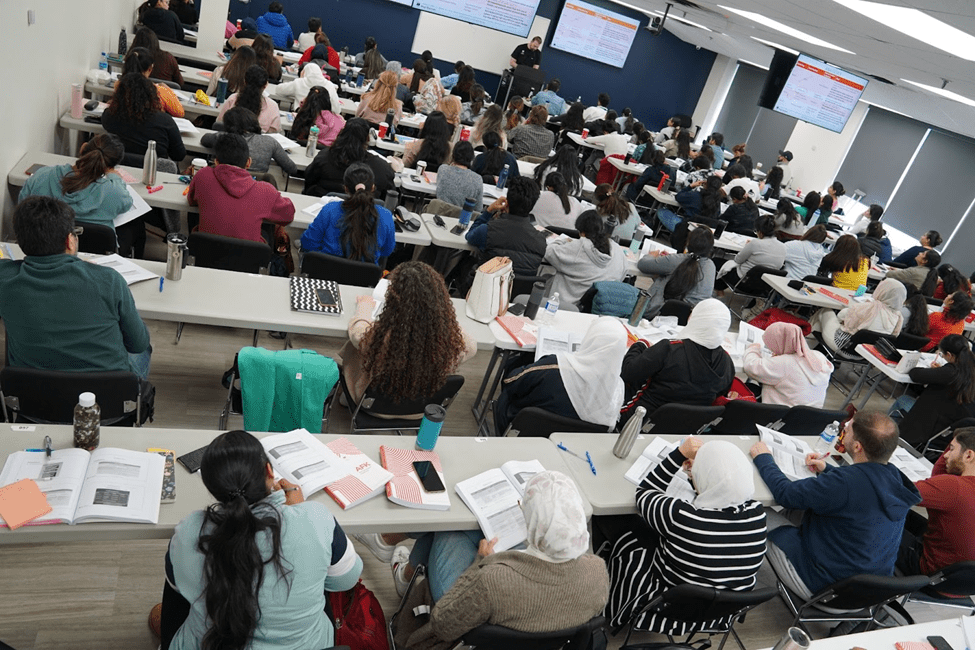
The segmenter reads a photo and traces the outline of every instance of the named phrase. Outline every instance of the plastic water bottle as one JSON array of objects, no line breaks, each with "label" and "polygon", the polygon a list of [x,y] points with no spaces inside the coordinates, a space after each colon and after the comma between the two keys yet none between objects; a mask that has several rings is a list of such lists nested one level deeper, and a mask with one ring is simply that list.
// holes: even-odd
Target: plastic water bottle
[{"label": "plastic water bottle", "polygon": [[835,443],[839,434],[839,421],[834,421],[823,430],[816,442],[815,447],[815,452],[822,456],[830,454],[834,449]]},{"label": "plastic water bottle", "polygon": [[95,394],[89,392],[79,394],[79,401],[74,410],[73,419],[73,437],[74,447],[92,451],[98,447],[100,440],[100,408],[96,402]]},{"label": "plastic water bottle", "polygon": [[544,310],[541,316],[541,324],[551,324],[554,320],[559,307],[559,293],[555,292],[549,298],[545,304]]},{"label": "plastic water bottle", "polygon": [[510,171],[510,164],[506,163],[500,173],[498,178],[497,185],[497,189],[503,189],[504,187]]},{"label": "plastic water bottle", "polygon": [[312,126],[310,129],[306,150],[306,157],[313,158],[317,155],[317,145],[320,129],[316,126]]},{"label": "plastic water bottle", "polygon": [[108,61],[106,52],[101,52],[100,58],[98,64],[99,70],[108,71]]}]

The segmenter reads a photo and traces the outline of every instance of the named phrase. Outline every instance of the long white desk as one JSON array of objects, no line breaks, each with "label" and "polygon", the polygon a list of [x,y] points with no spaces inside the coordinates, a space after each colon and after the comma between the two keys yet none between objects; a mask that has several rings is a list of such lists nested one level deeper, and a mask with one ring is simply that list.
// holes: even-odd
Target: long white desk
[{"label": "long white desk", "polygon": [[[199,103],[192,99],[187,100],[177,94],[187,116],[198,115],[205,115],[215,117],[219,114],[219,108],[213,105],[209,106]],[[110,98],[114,93],[114,80],[111,85],[97,84],[87,81],[84,87],[85,91],[95,98]],[[186,91],[178,91],[186,94],[193,95],[193,93]]]},{"label": "long white desk", "polygon": [[836,294],[850,299],[855,292],[851,290],[843,289],[831,286],[810,284],[808,286],[815,289],[815,293],[804,293],[788,286],[790,279],[784,276],[776,276],[768,274],[763,274],[762,279],[786,300],[792,303],[839,310],[854,304],[851,299],[849,305],[819,293],[819,288],[824,288]]},{"label": "long white desk", "polygon": [[[482,439],[442,436],[435,449],[441,457],[451,503],[449,511],[437,511],[407,508],[391,503],[383,494],[345,511],[321,490],[307,499],[325,503],[348,533],[380,532],[417,532],[479,529],[476,519],[452,489],[455,483],[496,467],[508,460],[539,460],[546,469],[559,471],[571,476],[558,450],[543,438]],[[169,539],[178,523],[193,511],[204,507],[213,501],[198,473],[192,476],[177,462],[176,467],[176,503],[161,504],[159,524],[153,525],[122,523],[86,523],[75,526],[65,525],[26,526],[17,530],[0,529],[0,544],[142,539]],[[174,450],[177,457],[205,445],[217,435],[218,431],[151,428],[122,428],[102,427],[101,446],[143,450],[149,447],[162,447]],[[9,453],[40,445],[44,435],[51,435],[55,449],[71,447],[72,431],[70,426],[30,425],[31,431],[17,431],[14,426],[3,423],[0,427],[0,454],[5,459]],[[376,435],[348,436],[362,452],[378,463],[380,445],[413,449],[413,436]],[[326,434],[319,437],[326,443],[340,435]],[[214,403],[214,419],[220,406]],[[586,503],[588,516],[592,512]]]},{"label": "long white desk", "polygon": [[221,65],[227,62],[227,57],[221,52],[205,50],[176,43],[160,41],[160,48],[170,53],[177,58],[209,66],[211,69]]},{"label": "long white desk", "polygon": [[967,616],[897,627],[881,628],[867,632],[812,640],[810,650],[848,650],[852,648],[871,650],[895,650],[896,645],[905,642],[926,643],[928,636],[941,636],[956,650],[965,650],[975,644],[975,638],[966,638],[962,625],[964,619],[971,628],[973,624],[972,617]]}]

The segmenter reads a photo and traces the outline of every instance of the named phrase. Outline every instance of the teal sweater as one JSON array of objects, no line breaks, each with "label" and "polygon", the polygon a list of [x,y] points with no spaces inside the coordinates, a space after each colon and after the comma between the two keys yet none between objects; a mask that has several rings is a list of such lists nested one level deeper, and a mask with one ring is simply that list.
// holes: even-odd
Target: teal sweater
[{"label": "teal sweater", "polygon": [[313,434],[321,432],[324,401],[340,377],[338,367],[334,360],[307,349],[272,351],[262,348],[246,347],[241,349],[238,357],[244,412],[244,429],[251,431],[285,432],[302,427]]},{"label": "teal sweater", "polygon": [[115,270],[89,263],[66,253],[48,256],[28,256],[23,261],[0,260],[0,315],[6,328],[9,365],[67,371],[88,371],[131,370],[128,353],[143,353],[150,345],[149,334],[136,309],[133,298],[122,276]]},{"label": "teal sweater", "polygon": [[61,179],[73,170],[69,164],[41,168],[28,178],[20,194],[20,200],[30,196],[43,196],[52,197],[65,202],[74,210],[77,221],[109,226],[114,228],[113,221],[115,217],[129,210],[132,206],[133,202],[124,182],[117,174],[106,174],[82,190],[66,194],[61,189]]}]

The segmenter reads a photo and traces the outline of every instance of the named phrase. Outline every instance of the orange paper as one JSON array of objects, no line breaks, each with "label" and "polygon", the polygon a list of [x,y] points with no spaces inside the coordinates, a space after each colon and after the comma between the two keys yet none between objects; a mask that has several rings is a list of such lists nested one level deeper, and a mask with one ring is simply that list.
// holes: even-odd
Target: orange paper
[{"label": "orange paper", "polygon": [[11,530],[15,529],[37,518],[50,513],[52,509],[48,504],[46,497],[40,490],[36,482],[30,479],[24,479],[0,489],[0,516]]}]

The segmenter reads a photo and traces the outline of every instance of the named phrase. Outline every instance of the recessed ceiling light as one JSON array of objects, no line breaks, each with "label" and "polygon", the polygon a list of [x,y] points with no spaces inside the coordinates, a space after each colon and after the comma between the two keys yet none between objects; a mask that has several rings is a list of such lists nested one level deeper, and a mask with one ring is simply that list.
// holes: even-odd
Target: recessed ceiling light
[{"label": "recessed ceiling light", "polygon": [[975,61],[975,36],[956,28],[917,9],[860,0],[833,0],[837,3],[895,30],[931,46],[968,61]]},{"label": "recessed ceiling light", "polygon": [[798,51],[793,49],[777,43],[763,39],[753,36],[751,36],[752,39],[769,46],[781,50],[786,51],[795,55],[799,55],[801,53]]},{"label": "recessed ceiling light", "polygon": [[695,27],[702,29],[706,31],[712,32],[713,30],[701,24],[692,21],[685,18],[674,15],[670,15],[669,18],[689,25]]},{"label": "recessed ceiling light", "polygon": [[927,91],[964,104],[975,107],[975,100],[951,91],[939,87],[923,84],[905,79],[900,80],[908,83]]},{"label": "recessed ceiling light", "polygon": [[733,8],[719,4],[718,7],[743,17],[764,26],[775,30],[807,43],[818,46],[851,54],[855,53],[843,48],[812,36],[805,32],[796,29],[760,14]]}]

